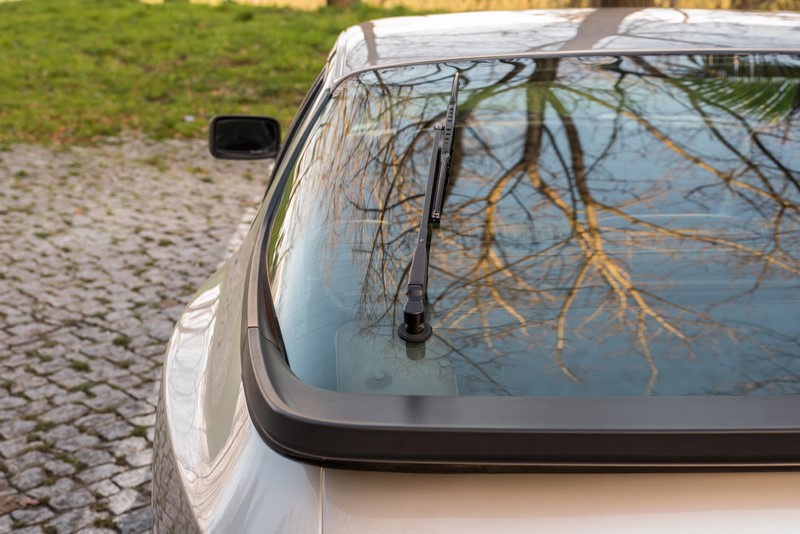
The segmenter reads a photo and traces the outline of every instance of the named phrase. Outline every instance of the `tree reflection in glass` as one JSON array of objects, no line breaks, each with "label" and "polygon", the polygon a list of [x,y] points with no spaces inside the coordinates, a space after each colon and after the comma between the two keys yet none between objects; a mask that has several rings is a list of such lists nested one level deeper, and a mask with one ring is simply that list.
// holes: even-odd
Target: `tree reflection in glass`
[{"label": "tree reflection in glass", "polygon": [[[270,283],[290,365],[299,378],[323,388],[380,392],[385,371],[412,388],[386,388],[385,392],[475,395],[541,395],[596,396],[737,394],[795,394],[800,392],[800,241],[800,58],[784,55],[732,56],[693,55],[472,61],[367,72],[342,82],[305,147],[282,197],[269,248]],[[434,231],[428,286],[428,317],[435,330],[421,361],[413,360],[394,330],[402,319],[402,305],[427,178],[433,124],[442,119],[454,71],[462,76],[454,163],[441,227]],[[454,387],[436,392],[444,368]],[[441,376],[426,391],[432,368]]]}]

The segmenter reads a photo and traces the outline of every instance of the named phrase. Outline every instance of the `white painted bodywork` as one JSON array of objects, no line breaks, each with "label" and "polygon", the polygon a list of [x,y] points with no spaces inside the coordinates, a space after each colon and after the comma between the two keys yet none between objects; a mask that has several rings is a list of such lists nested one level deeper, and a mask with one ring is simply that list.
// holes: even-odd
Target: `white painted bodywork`
[{"label": "white painted bodywork", "polygon": [[465,58],[541,55],[568,52],[692,50],[729,49],[797,50],[800,45],[800,13],[759,13],[732,11],[623,8],[579,9],[488,12],[392,18],[366,22],[345,30],[337,42],[333,78],[340,79],[360,70],[403,64],[443,61]]},{"label": "white painted bodywork", "polygon": [[340,472],[327,470],[324,476],[323,524],[325,534],[380,532],[384,534],[417,533],[556,533],[595,532],[620,533],[797,532],[800,527],[800,473],[579,474],[429,475]]},{"label": "white painted bodywork", "polygon": [[[179,321],[167,351],[155,452],[154,507],[156,530],[225,532],[358,533],[617,532],[800,532],[800,472],[599,474],[410,474],[327,470],[279,456],[262,441],[249,418],[241,380],[241,333],[242,294],[250,256],[265,212],[263,208],[241,248],[200,290]],[[381,20],[350,28],[340,37],[326,72],[328,86],[351,73],[403,61],[424,62],[447,56],[484,56],[584,49],[588,51],[632,49],[734,47],[741,46],[800,50],[800,14],[754,14],[630,9],[612,12],[605,20],[619,23],[611,28],[581,26],[594,10],[510,13],[487,13]]]}]

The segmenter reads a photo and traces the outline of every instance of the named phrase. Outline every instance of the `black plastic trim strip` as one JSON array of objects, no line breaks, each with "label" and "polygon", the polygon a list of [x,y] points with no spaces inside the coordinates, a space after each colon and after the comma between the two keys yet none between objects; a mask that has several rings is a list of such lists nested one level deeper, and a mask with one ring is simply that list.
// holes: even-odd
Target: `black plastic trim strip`
[{"label": "black plastic trim strip", "polygon": [[384,64],[361,67],[341,73],[334,79],[330,88],[332,93],[341,83],[348,79],[366,72],[395,68],[430,64],[449,63],[468,61],[523,59],[563,58],[610,56],[652,56],[675,55],[747,55],[758,54],[771,55],[778,54],[795,55],[800,54],[800,47],[792,48],[720,48],[701,48],[647,49],[638,50],[626,49],[595,49],[578,51],[574,50],[539,51],[535,52],[465,56],[444,56],[433,58],[426,58],[410,61],[388,62]]},{"label": "black plastic trim strip", "polygon": [[250,412],[258,432],[271,447],[288,457],[328,466],[374,468],[449,466],[463,468],[468,464],[503,466],[545,466],[692,465],[800,465],[800,397],[559,398],[555,397],[462,397],[361,395],[322,390],[299,381],[290,370],[278,346],[260,334],[259,328],[248,328],[242,356],[250,363],[243,367],[244,386]]}]

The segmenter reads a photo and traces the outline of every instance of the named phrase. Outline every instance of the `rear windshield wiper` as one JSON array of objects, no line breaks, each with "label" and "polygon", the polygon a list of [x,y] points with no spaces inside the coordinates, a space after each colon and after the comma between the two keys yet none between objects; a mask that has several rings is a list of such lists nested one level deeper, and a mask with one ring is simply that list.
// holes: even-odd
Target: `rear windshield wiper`
[{"label": "rear windshield wiper", "polygon": [[425,319],[425,307],[428,266],[428,252],[432,225],[438,225],[441,220],[445,192],[450,173],[458,91],[459,74],[457,72],[454,77],[444,125],[438,124],[434,125],[434,141],[417,245],[412,259],[406,295],[408,299],[404,307],[403,316],[404,321],[398,328],[398,336],[408,342],[425,342],[432,334],[432,327]]}]

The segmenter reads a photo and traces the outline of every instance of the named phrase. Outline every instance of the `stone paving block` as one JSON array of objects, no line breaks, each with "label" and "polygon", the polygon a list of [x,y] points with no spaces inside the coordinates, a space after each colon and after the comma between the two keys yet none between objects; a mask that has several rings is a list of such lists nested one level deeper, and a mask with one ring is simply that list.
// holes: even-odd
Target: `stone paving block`
[{"label": "stone paving block", "polygon": [[66,534],[78,531],[87,526],[91,525],[94,515],[90,509],[85,508],[70,511],[48,521],[49,526],[55,529],[58,534]]},{"label": "stone paving block", "polygon": [[153,453],[151,449],[146,449],[139,452],[130,454],[123,456],[128,464],[134,467],[148,466],[152,464]]},{"label": "stone paving block", "polygon": [[120,368],[112,364],[107,364],[101,365],[96,362],[94,367],[91,372],[86,375],[88,379],[95,382],[104,382],[108,381],[115,382],[120,377],[128,375],[128,371]]},{"label": "stone paving block", "polygon": [[4,476],[0,476],[0,516],[4,516],[12,510],[16,510],[18,507],[16,496],[18,491],[9,486]]},{"label": "stone paving block", "polygon": [[152,528],[153,522],[153,514],[151,506],[147,506],[124,515],[118,518],[116,524],[122,534],[140,534],[148,531]]},{"label": "stone paving block", "polygon": [[68,404],[52,410],[42,415],[43,420],[57,423],[62,423],[78,419],[88,411],[87,407],[83,405],[75,403],[76,404]]},{"label": "stone paving block", "polygon": [[141,400],[145,400],[152,395],[152,391],[148,388],[140,387],[136,387],[138,388],[133,388],[126,390],[128,395],[136,399]]},{"label": "stone paving block", "polygon": [[36,423],[34,421],[22,420],[18,420],[14,420],[8,421],[0,426],[0,434],[6,439],[10,439],[26,435],[36,427]]},{"label": "stone paving block", "polygon": [[44,432],[40,432],[40,436],[42,440],[52,442],[70,439],[76,436],[80,433],[78,429],[71,425],[62,424]]},{"label": "stone paving block", "polygon": [[21,352],[21,347],[17,346],[25,343],[24,338],[20,338],[7,338],[6,342],[8,347],[12,348],[13,350],[12,354],[3,362],[6,367],[11,368],[26,368],[30,363],[30,357]]},{"label": "stone paving block", "polygon": [[131,365],[128,370],[130,372],[140,376],[146,376],[147,373],[152,370],[153,366],[151,362],[147,361],[141,361]]},{"label": "stone paving block", "polygon": [[87,466],[92,467],[107,463],[114,463],[114,457],[106,451],[94,449],[85,449],[77,451],[73,454],[74,458]]},{"label": "stone paving block", "polygon": [[101,442],[98,437],[91,435],[81,434],[69,439],[55,443],[55,447],[68,451],[73,451],[94,446]]},{"label": "stone paving block", "polygon": [[72,490],[76,485],[71,478],[59,478],[56,482],[50,485],[44,485],[27,492],[30,495],[38,499],[51,498],[61,495]]},{"label": "stone paving block", "polygon": [[116,421],[109,424],[96,428],[97,433],[107,440],[117,440],[129,436],[133,428],[133,427],[124,421]]},{"label": "stone paving block", "polygon": [[65,368],[47,377],[53,382],[67,389],[71,389],[87,382],[85,376],[81,373],[69,368]]},{"label": "stone paving block", "polygon": [[8,471],[15,474],[23,471],[29,468],[42,465],[51,459],[51,455],[37,450],[27,452],[22,455],[6,460],[5,464]]},{"label": "stone paving block", "polygon": [[30,446],[25,436],[0,442],[0,455],[6,458],[14,457],[26,449]]},{"label": "stone paving block", "polygon": [[97,345],[93,347],[86,347],[83,349],[84,353],[94,356],[99,368],[104,367],[113,367],[116,363],[128,360],[133,355],[127,345],[119,345],[113,344],[114,342],[121,343],[130,343],[127,339],[132,339],[137,335],[135,331],[120,331],[118,323],[112,323],[115,333],[111,344]]},{"label": "stone paving block", "polygon": [[21,529],[17,529],[13,530],[14,534],[44,534],[43,528],[37,525],[26,527]]},{"label": "stone paving block", "polygon": [[89,489],[94,493],[103,497],[107,497],[116,493],[120,491],[119,487],[109,480],[108,479],[104,479],[89,486]]},{"label": "stone paving block", "polygon": [[37,523],[45,520],[53,516],[53,512],[46,507],[42,506],[40,507],[19,509],[12,512],[11,513],[12,518],[16,521],[18,521],[24,524]]},{"label": "stone paving block", "polygon": [[108,509],[114,514],[119,515],[129,511],[134,505],[139,497],[139,493],[133,489],[124,489],[108,498]]},{"label": "stone paving block", "polygon": [[130,423],[136,426],[141,426],[150,427],[155,425],[156,414],[153,413],[148,415],[140,416],[129,419]]},{"label": "stone paving block", "polygon": [[48,385],[48,382],[46,378],[30,373],[26,373],[24,376],[16,378],[14,381],[14,385],[11,389],[11,393],[19,395],[25,394],[31,390]]},{"label": "stone paving block", "polygon": [[124,469],[116,464],[104,464],[86,470],[78,474],[77,478],[86,483],[92,483],[103,479],[107,479],[120,472]]},{"label": "stone paving block", "polygon": [[95,498],[89,490],[85,489],[79,489],[81,490],[67,492],[50,499],[49,504],[51,507],[59,511],[83,507],[95,502]]},{"label": "stone paving block", "polygon": [[50,402],[55,405],[61,405],[70,403],[74,403],[84,401],[88,396],[82,391],[72,391],[61,394],[56,395],[50,398]]},{"label": "stone paving block", "polygon": [[132,401],[118,407],[116,411],[122,416],[127,419],[137,416],[154,413],[155,409],[153,406],[146,402],[142,401]]},{"label": "stone paving block", "polygon": [[38,361],[40,362],[31,362],[30,365],[31,369],[39,375],[49,378],[49,376],[59,371],[63,366],[63,362],[59,361],[54,361],[44,362]]},{"label": "stone paving block", "polygon": [[11,408],[24,406],[27,402],[26,399],[14,396],[7,396],[9,397],[0,398],[0,410]]},{"label": "stone paving block", "polygon": [[44,468],[50,473],[55,476],[63,476],[70,475],[74,474],[76,470],[75,466],[69,463],[62,461],[58,460],[54,460],[48,462],[44,464]]},{"label": "stone paving block", "polygon": [[124,389],[128,389],[133,388],[138,386],[142,383],[142,379],[135,375],[130,374],[128,375],[119,377],[114,380],[115,385],[119,387]]},{"label": "stone paving block", "polygon": [[[36,401],[26,403],[21,409],[22,416],[31,417],[39,416],[43,414],[49,414],[53,407],[47,399],[41,399]],[[56,423],[61,421],[52,421]]]},{"label": "stone paving block", "polygon": [[33,488],[39,485],[46,477],[45,473],[40,467],[31,467],[17,474],[11,479],[11,483],[20,490],[25,491]]},{"label": "stone paving block", "polygon": [[19,419],[22,416],[20,408],[11,408],[9,409],[0,410],[0,421],[7,421]]},{"label": "stone paving block", "polygon": [[126,455],[144,450],[149,447],[147,440],[144,437],[133,436],[119,441],[114,444],[115,445],[114,449],[116,453]]},{"label": "stone paving block", "polygon": [[[74,335],[71,329],[63,329],[59,331],[48,335],[47,338],[52,347],[63,347],[64,349],[62,356],[71,352],[82,345],[81,339]],[[78,291],[74,298],[68,299],[69,306],[75,298],[83,298],[82,292]]]},{"label": "stone paving block", "polygon": [[149,466],[146,466],[121,473],[113,477],[112,481],[122,488],[134,488],[150,480],[151,478],[151,470]]},{"label": "stone paving block", "polygon": [[51,397],[65,393],[65,390],[58,386],[45,382],[45,384],[40,387],[25,391],[24,395],[33,400],[37,400]]},{"label": "stone paving block", "polygon": [[78,427],[85,429],[94,429],[108,424],[117,420],[117,415],[114,413],[92,413],[74,421],[74,424]]},{"label": "stone paving block", "polygon": [[[72,334],[87,342],[96,342],[93,344],[112,344],[115,334],[105,329],[93,326],[81,326],[72,330]],[[83,300],[76,305],[81,307],[81,314],[85,316],[105,312],[104,307],[90,301]],[[86,280],[93,280],[99,278],[104,278],[105,274],[100,271],[92,270],[85,270],[74,274],[78,278],[82,278]]]},{"label": "stone paving block", "polygon": [[26,337],[29,339],[36,338],[48,332],[49,328],[43,325],[33,322],[29,323],[24,323],[12,328],[7,329],[13,335]]},{"label": "stone paving block", "polygon": [[109,411],[115,409],[129,400],[128,395],[121,395],[105,396],[97,395],[93,398],[88,399],[84,401],[84,404],[94,411]]}]

